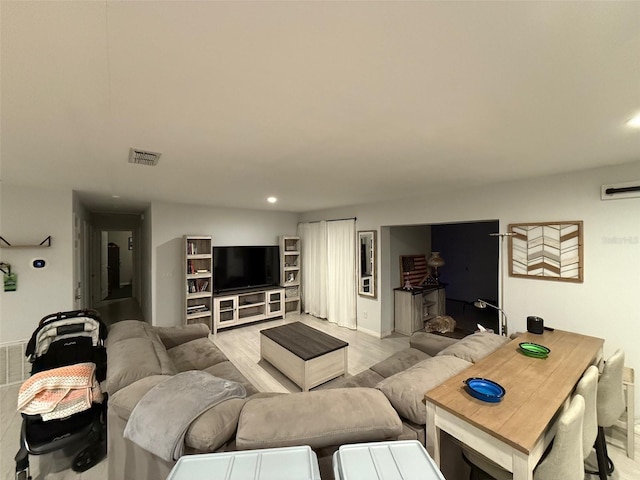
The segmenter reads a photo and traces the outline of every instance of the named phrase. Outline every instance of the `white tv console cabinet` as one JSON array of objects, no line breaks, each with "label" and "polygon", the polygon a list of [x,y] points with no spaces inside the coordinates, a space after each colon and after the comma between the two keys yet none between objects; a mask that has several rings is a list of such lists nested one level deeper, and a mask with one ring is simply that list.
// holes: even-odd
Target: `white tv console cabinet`
[{"label": "white tv console cabinet", "polygon": [[217,334],[217,330],[271,318],[284,316],[285,289],[281,287],[273,287],[259,290],[247,290],[236,292],[227,292],[214,295],[214,311],[213,334]]}]

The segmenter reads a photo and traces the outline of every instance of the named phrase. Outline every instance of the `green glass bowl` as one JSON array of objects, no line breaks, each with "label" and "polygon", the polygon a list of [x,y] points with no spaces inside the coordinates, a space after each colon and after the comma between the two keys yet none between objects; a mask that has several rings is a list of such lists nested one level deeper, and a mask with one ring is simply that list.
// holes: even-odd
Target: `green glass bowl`
[{"label": "green glass bowl", "polygon": [[534,343],[524,342],[519,344],[520,349],[522,353],[528,356],[538,358],[547,358],[550,352],[550,349],[544,346]]}]

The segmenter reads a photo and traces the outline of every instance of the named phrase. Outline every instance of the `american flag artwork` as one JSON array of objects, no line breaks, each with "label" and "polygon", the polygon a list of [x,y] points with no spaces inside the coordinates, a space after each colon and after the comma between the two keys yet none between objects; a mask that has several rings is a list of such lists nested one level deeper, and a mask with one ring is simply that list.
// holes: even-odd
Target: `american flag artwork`
[{"label": "american flag artwork", "polygon": [[428,274],[428,267],[426,261],[426,255],[404,255],[400,257],[401,281],[401,286],[406,286],[407,280],[412,287],[418,287],[425,279]]}]

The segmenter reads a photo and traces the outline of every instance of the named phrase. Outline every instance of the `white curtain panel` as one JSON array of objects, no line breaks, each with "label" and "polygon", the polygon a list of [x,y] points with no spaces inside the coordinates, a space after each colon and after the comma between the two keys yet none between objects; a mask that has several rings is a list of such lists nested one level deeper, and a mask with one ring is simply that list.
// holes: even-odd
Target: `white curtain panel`
[{"label": "white curtain panel", "polygon": [[356,295],[355,260],[356,253],[355,220],[340,221],[305,223],[299,225],[298,231],[301,241],[302,263],[302,289],[304,312],[348,328],[356,329]]},{"label": "white curtain panel", "polygon": [[326,298],[327,292],[326,286],[327,282],[327,221],[311,223],[303,223],[298,225],[298,234],[301,241],[302,273],[302,291],[304,312],[319,318],[327,318],[327,302]]},{"label": "white curtain panel", "polygon": [[330,221],[327,226],[327,256],[328,260],[327,269],[327,319],[331,322],[352,329],[356,329],[356,277],[355,273],[356,259],[356,236],[354,220]]}]

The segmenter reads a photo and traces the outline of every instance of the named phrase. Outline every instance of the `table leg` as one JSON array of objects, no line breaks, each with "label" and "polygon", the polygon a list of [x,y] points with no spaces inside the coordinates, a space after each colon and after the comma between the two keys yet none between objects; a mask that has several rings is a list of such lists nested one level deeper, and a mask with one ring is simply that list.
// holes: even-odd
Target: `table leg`
[{"label": "table leg", "polygon": [[533,470],[535,466],[531,457],[524,453],[518,451],[514,451],[513,456],[513,480],[533,480]]},{"label": "table leg", "polygon": [[343,374],[345,378],[347,377],[348,373],[348,347],[345,347],[343,348],[344,352],[344,372]]},{"label": "table leg", "polygon": [[436,406],[433,404],[427,401],[426,406],[427,417],[426,420],[426,448],[429,454],[433,459],[438,467],[440,468],[441,459],[440,456],[440,429],[436,427]]}]

